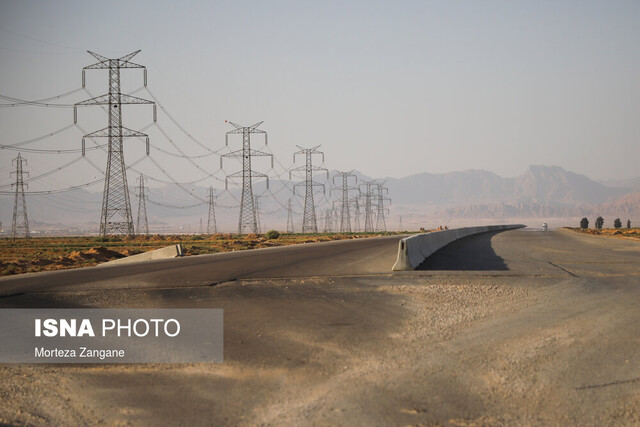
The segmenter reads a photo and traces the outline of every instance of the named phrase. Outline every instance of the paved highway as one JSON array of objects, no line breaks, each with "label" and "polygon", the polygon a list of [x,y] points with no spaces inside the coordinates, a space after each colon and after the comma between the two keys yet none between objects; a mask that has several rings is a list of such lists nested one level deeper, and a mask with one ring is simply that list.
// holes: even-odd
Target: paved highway
[{"label": "paved highway", "polygon": [[149,261],[132,264],[109,265],[51,272],[36,273],[0,278],[0,296],[36,291],[104,289],[147,287],[159,288],[209,285],[225,281],[249,278],[276,278],[389,273],[396,259],[399,236],[382,237],[296,245],[280,247]]},{"label": "paved highway", "polygon": [[397,238],[307,246],[158,262],[147,267],[128,266],[128,276],[107,268],[3,280],[0,285],[14,295],[0,298],[2,307],[209,307],[225,309],[225,360],[224,364],[92,366],[66,365],[17,365],[0,367],[0,422],[19,424],[72,424],[333,425],[640,425],[640,242],[582,235],[563,230],[546,232],[515,230],[469,237],[438,252],[414,272],[389,272],[395,257]]}]

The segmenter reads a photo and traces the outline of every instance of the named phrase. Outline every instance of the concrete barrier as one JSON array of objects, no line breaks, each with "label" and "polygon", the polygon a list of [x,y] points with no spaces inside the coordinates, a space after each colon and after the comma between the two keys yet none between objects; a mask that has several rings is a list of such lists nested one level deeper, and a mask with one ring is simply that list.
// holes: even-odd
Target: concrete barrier
[{"label": "concrete barrier", "polygon": [[114,265],[131,263],[150,260],[172,258],[183,256],[183,249],[181,244],[177,244],[171,246],[142,253],[114,260],[99,265],[102,266],[107,266]]},{"label": "concrete barrier", "polygon": [[493,231],[517,229],[525,227],[525,225],[519,224],[513,225],[493,225],[487,226],[469,227],[418,234],[400,240],[397,261],[391,269],[395,271],[415,270],[427,258],[438,250],[459,239],[476,234]]}]

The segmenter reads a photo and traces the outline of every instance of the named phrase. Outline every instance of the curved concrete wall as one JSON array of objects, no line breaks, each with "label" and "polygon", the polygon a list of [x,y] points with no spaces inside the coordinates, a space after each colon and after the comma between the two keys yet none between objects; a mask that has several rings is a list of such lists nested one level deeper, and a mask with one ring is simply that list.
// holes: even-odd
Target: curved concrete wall
[{"label": "curved concrete wall", "polygon": [[454,241],[472,235],[491,231],[516,229],[526,227],[520,223],[515,225],[497,225],[470,227],[417,234],[400,240],[397,260],[392,269],[393,271],[413,270],[419,266],[428,257],[438,250],[444,247]]}]

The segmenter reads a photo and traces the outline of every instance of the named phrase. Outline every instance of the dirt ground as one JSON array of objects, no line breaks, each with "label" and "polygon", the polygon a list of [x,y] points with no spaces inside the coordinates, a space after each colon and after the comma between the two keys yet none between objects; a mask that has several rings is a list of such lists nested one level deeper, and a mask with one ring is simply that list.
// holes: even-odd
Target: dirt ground
[{"label": "dirt ground", "polygon": [[[219,364],[0,365],[0,422],[19,425],[288,425],[543,426],[621,426],[640,425],[640,325],[640,243],[634,240],[608,239],[563,230],[544,232],[516,230],[504,233],[480,235],[461,240],[434,254],[429,269],[411,272],[303,277],[251,278],[172,288],[95,287],[90,289],[66,288],[12,294],[0,300],[0,307],[219,308],[224,309],[224,362]],[[328,244],[331,253],[343,242]],[[313,265],[323,260],[318,257],[306,262]],[[474,260],[478,257],[485,261],[479,267]]]},{"label": "dirt ground", "polygon": [[571,228],[567,227],[567,229],[572,231],[591,235],[612,237],[637,239],[640,240],[640,228],[618,228],[620,229],[610,228],[597,229],[591,228],[586,229],[578,228]]}]

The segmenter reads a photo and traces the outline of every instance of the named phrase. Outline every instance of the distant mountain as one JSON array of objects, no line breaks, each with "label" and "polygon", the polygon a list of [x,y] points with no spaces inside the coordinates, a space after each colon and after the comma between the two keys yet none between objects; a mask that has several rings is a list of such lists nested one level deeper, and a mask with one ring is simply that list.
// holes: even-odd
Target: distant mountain
[{"label": "distant mountain", "polygon": [[480,205],[467,205],[441,210],[436,213],[436,217],[456,219],[475,218],[493,218],[498,219],[534,217],[559,218],[573,217],[583,215],[587,215],[590,211],[590,207],[586,207],[566,206],[555,206],[546,204],[534,203],[518,202],[516,203],[500,203]]},{"label": "distant mountain", "polygon": [[624,180],[610,180],[598,181],[602,184],[608,187],[619,188],[630,188],[636,190],[640,190],[640,177]]},{"label": "distant mountain", "polygon": [[513,192],[513,180],[502,178],[493,173],[481,170],[470,170],[461,172],[453,172],[442,174],[423,173],[399,179],[390,178],[385,181],[390,194],[395,203],[408,204],[451,205],[484,201],[496,202],[509,200]]},{"label": "distant mountain", "polygon": [[613,200],[629,192],[629,188],[611,188],[592,180],[585,176],[573,173],[556,166],[530,166],[525,173],[515,178],[503,178],[493,173],[481,170],[473,170],[440,174],[418,174],[399,179],[388,179],[387,184],[393,199],[398,203],[417,204],[426,204],[440,206],[451,206],[475,204],[491,204],[521,202],[534,203],[541,205],[553,205],[598,204]]},{"label": "distant mountain", "polygon": [[637,217],[640,212],[640,192],[636,192],[627,194],[620,198],[613,201],[598,205],[593,208],[593,215],[605,215],[613,217],[620,217],[621,219],[634,217],[634,214]]},{"label": "distant mountain", "polygon": [[[514,178],[504,178],[485,170],[471,170],[439,174],[423,173],[400,178],[378,179],[389,188],[389,196],[392,200],[391,214],[405,219],[414,218],[416,223],[422,218],[452,218],[457,219],[549,217],[560,218],[600,215],[629,218],[640,221],[640,190],[633,190],[633,182],[622,182],[630,186],[610,186],[556,166],[531,166],[522,174]],[[28,213],[34,227],[56,229],[66,226],[95,230],[100,217],[102,194],[77,190],[48,196],[27,195]],[[149,223],[162,230],[164,226],[197,231],[201,218],[206,228],[208,187],[193,185],[169,185],[158,187],[151,186],[148,193],[147,208]],[[260,202],[261,219],[266,227],[281,227],[286,224],[286,204],[291,197],[295,221],[300,220],[303,204],[304,187],[299,187],[294,197],[290,190],[299,181],[289,182],[285,174],[281,174],[283,179],[273,176],[268,190],[263,180],[254,184],[254,194],[261,195]],[[219,227],[232,231],[237,225],[240,190],[237,185],[229,187],[230,192],[224,192],[224,182],[218,182],[215,192],[222,195],[216,200],[216,213]],[[340,197],[340,191],[329,191],[339,184],[333,170],[329,180],[322,174],[318,174],[317,181],[326,185],[326,195],[318,187],[315,199],[319,219]],[[13,195],[2,195],[0,199],[0,219],[5,229],[10,226],[13,207]],[[137,215],[138,199],[132,189],[131,200],[134,222]],[[372,178],[355,171],[359,183]]]},{"label": "distant mountain", "polygon": [[602,203],[613,199],[629,191],[628,189],[612,189],[592,180],[585,176],[569,172],[560,167],[554,166],[530,166],[526,172],[515,179],[514,198],[518,200],[549,204]]}]

